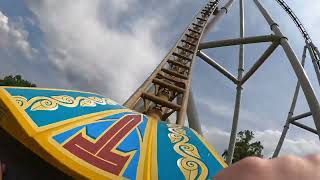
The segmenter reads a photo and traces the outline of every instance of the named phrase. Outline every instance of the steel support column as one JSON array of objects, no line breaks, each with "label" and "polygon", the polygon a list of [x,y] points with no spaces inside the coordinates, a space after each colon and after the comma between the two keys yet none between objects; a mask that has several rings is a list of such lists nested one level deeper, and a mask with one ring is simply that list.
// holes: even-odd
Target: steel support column
[{"label": "steel support column", "polygon": [[[292,102],[287,118],[285,125],[278,143],[276,148],[272,157],[275,158],[278,156],[283,144],[284,140],[289,129],[291,119],[293,116],[293,115],[297,102],[300,89],[300,85],[299,80],[296,85],[296,86]],[[303,52],[303,54],[301,63],[302,67],[304,67],[306,56],[307,47],[305,45]]]},{"label": "steel support column", "polygon": [[[226,161],[229,166],[232,162],[235,146],[239,118],[241,105],[242,89],[242,84],[238,82],[237,87],[237,88],[234,112],[233,116],[232,129],[230,135],[228,150]],[[244,45],[240,43],[239,50],[239,55],[238,74],[238,80],[239,82],[242,78],[244,71]],[[244,5],[243,0],[239,0],[240,18],[240,38],[244,38],[245,29],[244,14]]]},{"label": "steel support column", "polygon": [[203,135],[200,122],[199,120],[198,113],[196,108],[196,104],[193,95],[192,90],[190,90],[188,101],[187,112],[188,121],[189,123],[189,127],[193,129],[200,134]]}]

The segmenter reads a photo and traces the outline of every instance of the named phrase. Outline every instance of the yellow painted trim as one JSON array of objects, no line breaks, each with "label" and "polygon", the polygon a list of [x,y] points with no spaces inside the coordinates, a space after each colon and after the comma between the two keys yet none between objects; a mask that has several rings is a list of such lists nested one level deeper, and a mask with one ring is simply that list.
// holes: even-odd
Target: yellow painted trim
[{"label": "yellow painted trim", "polygon": [[62,133],[68,130],[73,127],[78,127],[86,124],[92,122],[92,119],[96,119],[100,121],[100,122],[104,120],[100,120],[100,119],[105,117],[108,116],[125,112],[131,112],[126,109],[118,109],[116,110],[109,110],[91,114],[89,115],[81,116],[74,118],[71,119],[75,119],[67,123],[65,123],[59,126],[53,127],[49,129],[38,134],[44,133],[47,131],[51,131],[60,132],[56,134]]},{"label": "yellow painted trim", "polygon": [[[87,119],[94,118],[98,116],[101,118],[103,118],[109,115],[111,115],[124,112],[131,112],[127,109],[117,109],[115,110],[107,110],[90,114],[89,114],[68,119],[61,122],[56,123],[52,125],[48,125],[48,128],[43,128],[42,132],[43,131],[50,129],[51,131],[51,129],[65,125],[71,124],[76,121]],[[68,122],[63,122],[66,121]]]},{"label": "yellow painted trim", "polygon": [[224,160],[212,146],[207,142],[205,138],[198,134],[197,132],[190,128],[194,133],[202,142],[209,150],[217,160],[224,168],[228,167],[228,166]]},{"label": "yellow painted trim", "polygon": [[24,87],[8,86],[1,86],[0,89],[10,88],[13,89],[27,89],[42,90],[48,90],[59,91],[74,92],[85,93],[94,94],[100,96],[104,97],[102,95],[95,93],[89,92],[78,90],[61,89],[53,88],[47,88],[31,87]]},{"label": "yellow painted trim", "polygon": [[152,144],[150,148],[149,146],[149,150],[151,155],[150,159],[151,158],[149,163],[151,164],[151,169],[148,169],[149,172],[151,172],[151,180],[158,180],[158,171],[157,150],[158,146],[157,142],[158,132],[157,133],[158,125],[159,121],[153,118],[150,118],[150,119],[152,123],[153,129],[151,134],[152,138],[151,144]]},{"label": "yellow painted trim", "polygon": [[142,144],[140,146],[140,156],[137,170],[137,174],[136,179],[138,180],[143,179],[147,179],[146,176],[147,178],[145,171],[146,166],[147,168],[149,162],[148,161],[146,156],[148,152],[146,151],[150,148],[148,147],[150,140],[150,136],[152,132],[152,123],[150,119],[151,118],[148,118],[146,127]]},{"label": "yellow painted trim", "polygon": [[4,88],[0,88],[0,99],[9,110],[26,132],[29,135],[27,136],[32,136],[35,132],[35,130],[29,125],[30,124],[25,122],[25,118],[27,121],[31,121],[33,124],[34,122],[30,119],[28,119],[30,117],[24,116],[25,111],[24,113],[21,109],[17,108],[16,104],[10,99],[11,95],[6,91],[5,90]]}]

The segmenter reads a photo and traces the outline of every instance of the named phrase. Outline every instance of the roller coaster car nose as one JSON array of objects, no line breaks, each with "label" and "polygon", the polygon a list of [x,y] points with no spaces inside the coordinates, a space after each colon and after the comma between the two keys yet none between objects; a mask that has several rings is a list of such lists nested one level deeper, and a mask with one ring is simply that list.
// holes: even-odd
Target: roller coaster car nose
[{"label": "roller coaster car nose", "polygon": [[[0,87],[0,109],[4,109],[5,115],[0,123],[0,127],[46,161],[76,179],[160,179],[184,179],[191,176],[207,179],[212,177],[226,166],[221,158],[205,140],[192,129],[159,121],[159,120],[131,110],[117,103],[110,99],[94,93],[65,90],[32,88]],[[0,174],[1,180],[5,171],[5,166],[1,165]],[[153,113],[159,113],[159,109]]]}]

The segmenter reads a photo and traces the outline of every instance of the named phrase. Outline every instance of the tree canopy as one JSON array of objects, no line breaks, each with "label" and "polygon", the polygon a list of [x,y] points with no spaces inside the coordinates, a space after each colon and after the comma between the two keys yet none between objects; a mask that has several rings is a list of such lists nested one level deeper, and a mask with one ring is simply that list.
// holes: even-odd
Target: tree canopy
[{"label": "tree canopy", "polygon": [[[249,130],[244,130],[246,131],[240,131],[237,135],[233,159],[232,158],[232,163],[234,163],[246,157],[253,156],[259,157],[263,157],[263,156],[262,152],[264,147],[263,146],[260,141],[251,142],[254,140],[254,134],[253,132]],[[227,151],[226,149],[222,155],[225,159],[227,156]]]},{"label": "tree canopy", "polygon": [[23,79],[21,75],[14,75],[16,76],[8,75],[10,76],[5,76],[3,80],[0,79],[0,86],[11,86],[28,87],[36,87],[36,84],[34,84],[28,81]]}]

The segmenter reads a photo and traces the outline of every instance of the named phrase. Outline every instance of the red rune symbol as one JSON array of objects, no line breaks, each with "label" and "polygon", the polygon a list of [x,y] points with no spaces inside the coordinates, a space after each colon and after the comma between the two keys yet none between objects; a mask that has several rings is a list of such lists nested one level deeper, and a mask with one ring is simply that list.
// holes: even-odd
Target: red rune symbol
[{"label": "red rune symbol", "polygon": [[101,169],[116,175],[119,175],[122,170],[130,157],[130,155],[124,155],[118,154],[114,151],[112,151],[118,144],[120,142],[129,135],[129,133],[139,125],[142,121],[141,115],[127,115],[119,120],[94,143],[90,141],[83,137],[83,133],[78,134],[64,145],[63,147],[73,154],[91,164]]}]

